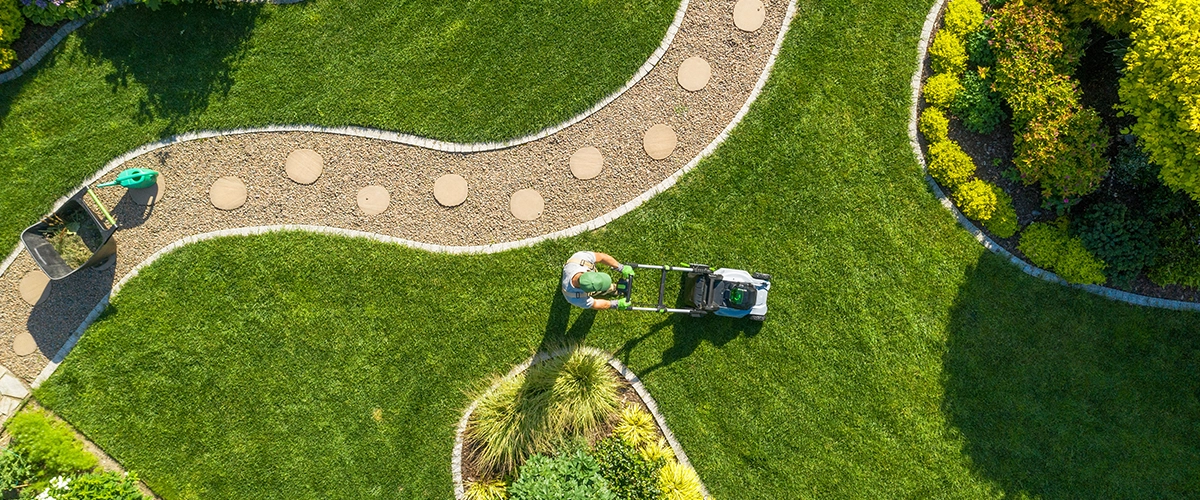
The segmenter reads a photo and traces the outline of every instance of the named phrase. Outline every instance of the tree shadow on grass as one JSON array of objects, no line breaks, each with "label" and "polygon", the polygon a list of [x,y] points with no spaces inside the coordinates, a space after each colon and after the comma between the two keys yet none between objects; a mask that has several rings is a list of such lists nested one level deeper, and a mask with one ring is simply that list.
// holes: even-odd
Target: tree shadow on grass
[{"label": "tree shadow on grass", "polygon": [[[1008,495],[1047,498],[1196,498],[1200,493],[1200,318],[1198,314],[1139,308],[1032,280],[1001,259],[987,253],[969,272],[952,311],[945,363],[944,408],[950,423],[965,437],[965,450],[978,474],[997,483]],[[1012,310],[1012,304],[1029,304],[1028,310]]]},{"label": "tree shadow on grass", "polygon": [[245,52],[244,44],[251,34],[264,5],[256,3],[240,3],[218,9],[210,5],[166,5],[156,12],[142,5],[126,8],[86,25],[77,32],[85,55],[94,60],[108,60],[115,68],[106,78],[113,93],[134,84],[145,87],[147,95],[140,99],[135,117],[141,123],[159,120],[168,121],[163,134],[177,134],[185,119],[207,109],[212,95],[227,95],[234,82],[233,68]]}]

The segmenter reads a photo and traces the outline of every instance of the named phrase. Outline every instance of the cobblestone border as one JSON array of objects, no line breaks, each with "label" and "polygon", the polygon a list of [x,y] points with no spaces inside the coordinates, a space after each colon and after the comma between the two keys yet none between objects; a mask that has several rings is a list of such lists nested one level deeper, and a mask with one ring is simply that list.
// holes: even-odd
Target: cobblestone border
[{"label": "cobblestone border", "polygon": [[1016,256],[995,242],[963,215],[928,173],[926,161],[918,139],[918,116],[924,64],[933,30],[946,0],[936,0],[927,16],[918,45],[916,67],[911,82],[912,96],[908,129],[909,142],[915,156],[921,166],[927,183],[940,202],[972,236],[990,251],[1005,258],[1027,274],[1046,281],[1082,290],[1117,301],[1142,306],[1185,311],[1200,311],[1200,303],[1179,301],[1146,296],[1097,285],[1082,285],[1069,283],[1054,273],[1032,265]]},{"label": "cobblestone border", "polygon": [[[610,353],[596,348],[584,346],[578,349],[582,352],[606,358],[609,365],[621,373],[634,389],[647,407],[674,453],[679,463],[694,469],[681,446],[667,426],[664,418],[659,411],[656,403],[637,376]],[[451,464],[456,500],[466,500],[461,466],[465,430],[470,417],[481,400],[497,388],[498,382],[490,387],[485,393],[471,403],[457,425]],[[539,352],[521,364],[513,368],[504,378],[510,378],[523,372],[534,364],[546,361],[567,354],[573,350],[569,347],[564,347],[548,352]],[[700,486],[705,499],[712,499],[701,477]]]}]

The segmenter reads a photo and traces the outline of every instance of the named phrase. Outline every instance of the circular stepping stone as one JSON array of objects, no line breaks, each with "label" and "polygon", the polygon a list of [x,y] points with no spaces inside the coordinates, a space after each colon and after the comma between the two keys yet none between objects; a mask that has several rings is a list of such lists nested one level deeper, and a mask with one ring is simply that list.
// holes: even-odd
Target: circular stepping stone
[{"label": "circular stepping stone", "polygon": [[14,338],[12,347],[15,354],[19,356],[26,356],[34,353],[37,349],[37,345],[35,340],[31,334],[27,332],[22,332]]},{"label": "circular stepping stone", "polygon": [[164,179],[161,173],[156,178],[156,183],[150,187],[139,189],[132,189],[128,191],[131,200],[136,204],[142,206],[149,206],[153,205],[162,198],[166,188]]},{"label": "circular stepping stone", "polygon": [[678,72],[677,80],[681,87],[688,91],[693,92],[703,89],[708,83],[711,77],[711,66],[705,59],[698,57],[691,57],[682,62]]},{"label": "circular stepping stone", "polygon": [[244,205],[247,199],[247,189],[244,183],[240,178],[232,176],[226,176],[218,179],[210,186],[209,194],[211,203],[218,209],[229,211],[237,209]]},{"label": "circular stepping stone", "polygon": [[289,154],[285,163],[285,170],[289,178],[298,184],[307,185],[311,184],[319,178],[323,171],[323,159],[320,154],[313,150],[309,149],[298,149]]},{"label": "circular stepping stone", "polygon": [[643,143],[645,152],[653,159],[657,160],[661,160],[670,156],[676,147],[677,143],[677,136],[670,126],[663,124],[658,124],[653,126],[644,134]]},{"label": "circular stepping stone", "polygon": [[390,194],[383,186],[375,185],[362,188],[357,195],[357,203],[360,209],[368,215],[377,215],[386,211],[390,204]]},{"label": "circular stepping stone", "polygon": [[526,221],[531,221],[537,219],[542,213],[544,209],[544,200],[540,193],[533,189],[523,189],[514,193],[510,199],[510,210],[514,217]]},{"label": "circular stepping stone", "polygon": [[599,149],[594,147],[587,147],[577,150],[570,158],[570,168],[572,173],[576,178],[585,180],[597,177],[601,172],[603,168],[603,156]]},{"label": "circular stepping stone", "polygon": [[735,26],[742,31],[751,32],[758,30],[762,25],[765,19],[765,8],[763,4],[760,0],[740,0],[735,4],[733,15]]},{"label": "circular stepping stone", "polygon": [[456,174],[448,174],[440,177],[436,180],[434,188],[434,195],[437,202],[442,205],[448,207],[452,207],[457,206],[464,202],[468,194],[468,185],[464,178]]},{"label": "circular stepping stone", "polygon": [[34,270],[29,272],[24,275],[19,284],[19,291],[22,299],[31,305],[35,305],[43,299],[47,293],[48,287],[50,280],[46,274],[39,270]]}]

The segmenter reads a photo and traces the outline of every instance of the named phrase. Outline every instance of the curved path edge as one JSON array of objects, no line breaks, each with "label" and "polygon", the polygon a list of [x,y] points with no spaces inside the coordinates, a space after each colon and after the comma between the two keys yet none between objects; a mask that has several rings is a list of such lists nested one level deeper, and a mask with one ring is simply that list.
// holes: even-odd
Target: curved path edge
[{"label": "curved path edge", "polygon": [[[796,0],[790,0],[780,31],[766,63],[753,89],[742,106],[726,127],[697,156],[664,180],[633,199],[607,213],[586,222],[544,235],[500,243],[484,245],[458,246],[430,244],[378,235],[383,238],[432,252],[457,254],[470,253],[494,253],[531,246],[546,240],[569,237],[599,228],[640,206],[654,196],[675,185],[681,177],[714,152],[728,137],[734,128],[743,120],[767,83],[797,8]],[[409,138],[431,141],[427,139],[379,130],[342,127],[334,128],[299,125],[225,131],[203,131],[183,134],[142,146],[115,159],[74,189],[72,193],[80,192],[126,162],[140,156],[177,143],[223,136],[265,132],[311,132],[350,135],[405,143],[413,146],[427,147],[423,144],[410,144],[398,138]],[[0,265],[0,275],[4,274],[23,250],[23,243],[19,242],[14,249]],[[51,212],[58,209],[71,198],[70,193],[56,201]],[[689,0],[681,0],[681,9],[686,8]],[[288,225],[271,227],[318,227],[308,226]],[[677,22],[682,22],[682,9],[677,16]],[[670,37],[674,36],[676,29],[672,27]]]},{"label": "curved path edge", "polygon": [[[680,4],[660,44],[634,75],[623,86],[607,96],[592,107],[564,121],[524,136],[504,141],[461,143],[437,140],[414,135],[356,126],[326,127],[301,125],[291,126],[284,125],[237,129],[225,131],[202,131],[174,136],[152,144],[150,151],[175,143],[218,136],[270,132],[321,132],[383,140],[449,153],[470,153],[505,149],[535,141],[549,136],[580,122],[601,110],[629,90],[653,70],[665,55],[683,22],[690,0],[680,0]],[[66,24],[31,57],[16,68],[0,74],[0,84],[16,79],[33,67],[68,35],[88,22],[108,12],[137,3],[137,0],[112,0],[91,14]],[[252,3],[295,4],[305,0],[232,0],[238,2]],[[148,146],[143,146],[122,157],[127,160],[146,152],[130,155]]]},{"label": "curved path edge", "polygon": [[922,151],[918,137],[918,116],[924,64],[933,30],[943,6],[946,0],[936,0],[928,14],[923,28],[918,46],[916,67],[911,82],[912,96],[908,129],[909,142],[915,156],[921,166],[927,183],[940,202],[974,238],[990,251],[1005,258],[1025,273],[1043,280],[1079,289],[1114,300],[1141,306],[1187,311],[1200,312],[1200,303],[1180,301],[1142,295],[1097,285],[1083,285],[1070,283],[1050,271],[1034,266],[1013,254],[993,240],[962,214],[936,182],[928,173],[926,160]]},{"label": "curved path edge", "polygon": [[[648,409],[680,463],[694,469],[681,446],[667,425],[665,419],[658,409],[657,404],[636,374],[609,353],[600,349],[584,346],[580,351],[602,357],[629,382]],[[462,455],[464,443],[464,435],[470,417],[477,407],[479,401],[495,390],[499,381],[472,402],[458,422],[451,464],[456,500],[466,500],[465,487],[462,475]],[[539,352],[507,373],[504,378],[512,377],[523,372],[535,364],[567,354],[571,351],[571,347],[562,347],[549,352]],[[712,499],[701,477],[700,483],[701,491],[706,499]]]}]

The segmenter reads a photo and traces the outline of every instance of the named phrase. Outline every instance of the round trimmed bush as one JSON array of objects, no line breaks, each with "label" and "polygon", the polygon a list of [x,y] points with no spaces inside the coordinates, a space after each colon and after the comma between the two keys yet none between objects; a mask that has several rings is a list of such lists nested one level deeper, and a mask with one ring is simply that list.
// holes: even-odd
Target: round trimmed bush
[{"label": "round trimmed bush", "polygon": [[991,218],[996,209],[997,199],[995,193],[994,186],[980,179],[974,179],[961,184],[954,189],[952,196],[956,204],[963,214],[972,220],[985,221]]},{"label": "round trimmed bush", "polygon": [[947,140],[932,144],[929,149],[932,160],[929,162],[928,169],[931,176],[944,186],[952,189],[970,179],[974,174],[976,168],[971,158],[953,141]]},{"label": "round trimmed bush", "polygon": [[962,37],[975,31],[983,24],[984,18],[981,4],[976,0],[950,0],[944,13],[943,28]]},{"label": "round trimmed bush", "polygon": [[925,82],[922,93],[924,98],[931,105],[943,109],[950,109],[960,93],[964,90],[957,74],[941,73],[930,77]]},{"label": "round trimmed bush", "polygon": [[934,107],[927,107],[922,112],[919,121],[919,130],[926,140],[932,143],[944,141],[948,139],[948,132],[949,122],[942,111]]},{"label": "round trimmed bush", "polygon": [[953,32],[943,31],[938,34],[930,48],[929,53],[934,73],[947,73],[955,75],[959,75],[966,69],[967,57],[966,49],[961,38]]},{"label": "round trimmed bush", "polygon": [[997,186],[992,186],[996,197],[995,210],[990,218],[983,222],[984,227],[994,234],[1002,238],[1011,238],[1019,229],[1019,222],[1013,204],[1012,198],[1002,189]]}]

